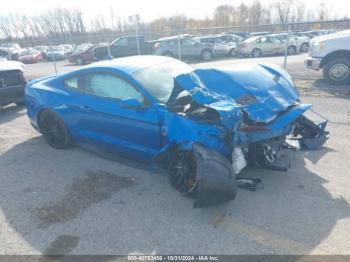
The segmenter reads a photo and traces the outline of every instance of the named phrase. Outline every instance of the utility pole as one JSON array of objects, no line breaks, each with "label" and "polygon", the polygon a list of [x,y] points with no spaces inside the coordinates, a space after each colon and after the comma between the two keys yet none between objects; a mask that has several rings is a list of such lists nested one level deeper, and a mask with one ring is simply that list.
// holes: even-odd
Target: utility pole
[{"label": "utility pole", "polygon": [[128,17],[129,19],[129,23],[131,23],[133,25],[135,32],[136,41],[137,45],[138,55],[141,55],[140,50],[139,38],[138,33],[138,27],[140,20],[140,15],[138,14],[134,14],[136,15],[132,15]]},{"label": "utility pole", "polygon": [[286,22],[287,35],[286,36],[286,42],[285,51],[284,62],[283,66],[285,70],[287,66],[287,64],[288,51],[289,41],[289,30],[290,32],[289,24],[290,23]]}]

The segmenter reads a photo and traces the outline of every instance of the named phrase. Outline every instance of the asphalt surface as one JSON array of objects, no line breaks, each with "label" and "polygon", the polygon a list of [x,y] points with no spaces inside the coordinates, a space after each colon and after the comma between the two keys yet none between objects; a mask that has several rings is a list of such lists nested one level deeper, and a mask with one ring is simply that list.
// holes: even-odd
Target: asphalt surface
[{"label": "asphalt surface", "polygon": [[[77,147],[62,151],[49,147],[41,136],[30,125],[23,108],[9,106],[0,110],[0,254],[212,254],[350,254],[350,174],[349,170],[350,148],[350,100],[333,92],[326,95],[303,94],[302,100],[315,104],[309,116],[318,121],[326,118],[329,122],[330,139],[320,151],[297,151],[291,159],[291,167],[287,173],[248,168],[243,171],[243,175],[263,179],[264,188],[255,192],[239,189],[237,197],[234,201],[210,208],[198,209],[193,208],[193,200],[184,197],[170,187],[166,173],[155,168],[124,159],[107,159]],[[44,64],[26,66],[26,74],[39,76],[49,74],[51,69]],[[292,57],[288,66],[293,74],[305,71],[301,63],[305,55]],[[233,59],[216,61],[211,64],[229,66],[235,63],[257,62],[256,59]],[[282,64],[281,56],[263,60]],[[77,66],[66,66],[64,61],[59,68],[70,70]],[[207,63],[194,65],[198,67],[211,66]]]}]

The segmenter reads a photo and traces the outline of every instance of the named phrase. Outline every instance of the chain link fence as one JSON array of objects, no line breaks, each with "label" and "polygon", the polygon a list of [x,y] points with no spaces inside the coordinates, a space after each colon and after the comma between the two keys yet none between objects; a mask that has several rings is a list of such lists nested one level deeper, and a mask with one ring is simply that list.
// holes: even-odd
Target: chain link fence
[{"label": "chain link fence", "polygon": [[[165,31],[155,31],[140,25],[138,34],[143,34],[146,40],[155,40],[162,37],[166,37],[180,34],[188,34],[198,36],[217,34],[234,31],[239,32],[245,32],[249,33],[256,32],[268,32],[273,33],[284,32],[288,30],[295,31],[305,31],[325,29],[343,30],[350,29],[350,19],[346,19],[344,20],[336,20],[313,22],[303,22],[284,24],[265,24],[232,26],[197,28],[176,28]],[[87,33],[84,35],[75,36],[71,35],[67,35],[56,37],[29,38],[21,39],[14,39],[10,41],[4,40],[5,39],[0,40],[0,44],[11,42],[13,43],[17,43],[22,47],[31,47],[39,45],[48,45],[71,44],[78,45],[84,43],[93,43],[91,44],[105,43],[123,35],[131,35],[136,33],[132,28],[128,28],[125,32],[115,31],[109,31],[98,33]]]}]

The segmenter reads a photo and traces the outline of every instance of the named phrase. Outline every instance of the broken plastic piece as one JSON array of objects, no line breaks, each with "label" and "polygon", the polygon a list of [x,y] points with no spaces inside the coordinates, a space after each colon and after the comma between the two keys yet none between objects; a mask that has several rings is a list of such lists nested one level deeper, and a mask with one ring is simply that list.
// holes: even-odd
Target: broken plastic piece
[{"label": "broken plastic piece", "polygon": [[301,116],[298,120],[296,124],[296,126],[294,130],[294,136],[302,135],[301,136],[300,140],[299,138],[300,147],[303,149],[316,150],[323,146],[324,143],[328,140],[329,136],[329,132],[325,130],[327,123],[327,121],[323,122],[319,124],[316,124],[304,116]]},{"label": "broken plastic piece", "polygon": [[244,178],[238,177],[237,180],[237,186],[241,188],[247,189],[251,191],[255,191],[263,188],[263,184],[261,179],[259,178]]}]

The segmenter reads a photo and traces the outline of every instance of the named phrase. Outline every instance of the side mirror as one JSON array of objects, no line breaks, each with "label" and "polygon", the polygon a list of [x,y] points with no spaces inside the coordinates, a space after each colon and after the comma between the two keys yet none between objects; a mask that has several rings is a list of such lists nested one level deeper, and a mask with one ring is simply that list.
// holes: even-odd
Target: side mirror
[{"label": "side mirror", "polygon": [[131,109],[141,108],[143,105],[140,101],[134,98],[125,98],[120,101],[119,105],[124,108]]}]

